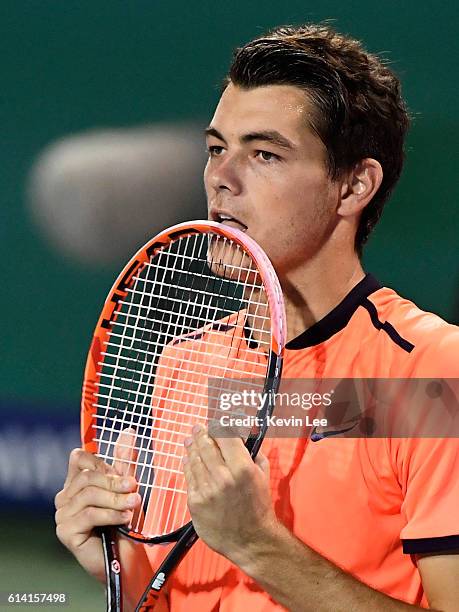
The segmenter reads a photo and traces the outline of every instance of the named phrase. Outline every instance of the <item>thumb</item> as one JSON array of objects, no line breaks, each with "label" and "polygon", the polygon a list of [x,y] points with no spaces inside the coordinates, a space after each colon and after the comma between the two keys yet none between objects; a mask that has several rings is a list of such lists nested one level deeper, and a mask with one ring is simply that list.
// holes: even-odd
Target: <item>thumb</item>
[{"label": "thumb", "polygon": [[259,452],[256,457],[255,460],[256,465],[260,468],[268,480],[269,480],[270,476],[270,466],[269,461],[265,455],[263,453]]},{"label": "thumb", "polygon": [[121,432],[116,442],[114,452],[114,457],[113,468],[118,475],[135,476],[138,456],[138,450],[135,444],[137,435],[134,428],[130,427]]}]

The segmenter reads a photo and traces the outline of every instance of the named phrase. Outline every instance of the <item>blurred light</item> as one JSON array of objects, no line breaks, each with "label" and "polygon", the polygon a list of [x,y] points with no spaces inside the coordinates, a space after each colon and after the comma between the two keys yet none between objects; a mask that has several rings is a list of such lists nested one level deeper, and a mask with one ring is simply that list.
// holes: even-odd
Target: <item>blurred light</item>
[{"label": "blurred light", "polygon": [[137,249],[157,232],[175,223],[206,216],[202,175],[205,161],[203,133],[194,125],[158,125],[141,128],[91,132],[71,137],[50,145],[38,158],[32,169],[27,190],[29,207],[33,218],[44,235],[59,252],[75,259],[95,266],[124,263]]}]

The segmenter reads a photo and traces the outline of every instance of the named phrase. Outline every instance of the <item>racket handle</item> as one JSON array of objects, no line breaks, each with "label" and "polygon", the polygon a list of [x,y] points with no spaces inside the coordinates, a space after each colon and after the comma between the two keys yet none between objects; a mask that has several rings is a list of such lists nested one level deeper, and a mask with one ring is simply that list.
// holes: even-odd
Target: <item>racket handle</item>
[{"label": "racket handle", "polygon": [[121,568],[116,537],[117,531],[116,527],[105,527],[100,529],[103,549],[106,579],[106,600],[107,612],[122,612]]},{"label": "racket handle", "polygon": [[174,546],[162,563],[152,578],[142,596],[134,612],[151,612],[155,607],[160,595],[162,589],[166,583],[170,575],[196,541],[198,537],[191,523],[180,538],[179,542]]}]

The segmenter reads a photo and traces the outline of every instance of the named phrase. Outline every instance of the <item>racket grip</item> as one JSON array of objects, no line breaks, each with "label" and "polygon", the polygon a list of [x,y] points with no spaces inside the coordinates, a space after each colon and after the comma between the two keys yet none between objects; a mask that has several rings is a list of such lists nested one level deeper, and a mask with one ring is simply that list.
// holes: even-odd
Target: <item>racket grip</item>
[{"label": "racket grip", "polygon": [[151,612],[155,608],[161,592],[169,577],[185,555],[193,545],[197,541],[198,537],[192,524],[190,524],[185,531],[178,542],[169,553],[160,566],[152,578],[142,596],[134,612]]},{"label": "racket grip", "polygon": [[106,581],[106,602],[107,612],[122,612],[121,567],[118,550],[117,539],[116,535],[117,531],[116,527],[104,527],[99,530],[102,542],[104,558]]}]

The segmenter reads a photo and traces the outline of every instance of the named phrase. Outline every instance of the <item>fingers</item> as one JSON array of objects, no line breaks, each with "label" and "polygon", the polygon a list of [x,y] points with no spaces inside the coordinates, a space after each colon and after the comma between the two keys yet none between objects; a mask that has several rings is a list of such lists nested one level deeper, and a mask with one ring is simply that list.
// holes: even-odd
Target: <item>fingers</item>
[{"label": "fingers", "polygon": [[186,456],[184,460],[184,471],[188,486],[199,488],[203,486],[211,489],[215,484],[228,486],[232,483],[242,483],[251,478],[254,470],[258,469],[262,471],[265,477],[269,480],[269,461],[262,453],[258,453],[254,463],[241,438],[222,438],[214,439],[200,426],[194,426],[193,431],[193,436],[185,441]]},{"label": "fingers", "polygon": [[189,491],[197,488],[197,484],[193,474],[188,456],[184,456],[183,459],[183,467],[185,478],[187,485]]},{"label": "fingers", "polygon": [[187,454],[183,461],[184,469],[186,468],[185,476],[186,478],[188,473],[189,484],[195,486],[207,486],[210,479],[209,471],[204,463],[197,445],[196,446],[194,438],[187,438],[184,443],[185,449]]},{"label": "fingers", "polygon": [[59,509],[72,498],[89,488],[93,490],[98,488],[114,495],[131,492],[135,490],[136,486],[136,480],[132,477],[124,477],[114,474],[106,474],[96,471],[85,469],[80,472],[71,482],[68,486],[63,489],[56,497],[55,502],[56,508]]},{"label": "fingers", "polygon": [[[56,523],[58,531],[58,537],[65,545],[76,536],[85,536],[82,541],[86,540],[95,527],[114,525],[113,526],[128,524],[131,520],[133,514],[132,510],[127,509],[123,510],[116,510],[112,508],[101,508],[92,506],[88,506],[76,514],[68,515],[63,511],[56,511]],[[73,546],[78,545],[74,541]]]},{"label": "fingers", "polygon": [[80,448],[74,448],[71,453],[70,452],[67,476],[64,484],[64,488],[68,485],[79,472],[84,469],[93,470],[100,470],[103,474],[111,471],[110,467],[100,458]]},{"label": "fingers", "polygon": [[184,472],[190,492],[190,487],[200,490],[206,489],[210,492],[221,486],[230,487],[236,480],[240,478],[241,472],[254,467],[251,459],[241,440],[237,438],[235,447],[238,451],[232,451],[232,455],[237,454],[234,465],[229,466],[222,453],[219,444],[207,432],[203,427],[198,425],[193,428],[193,436],[185,441],[186,457],[184,461]]},{"label": "fingers", "polygon": [[115,449],[116,460],[113,466],[109,466],[100,458],[82,449],[75,449],[70,453],[68,474],[63,489],[55,496],[56,520],[58,527],[67,522],[66,532],[76,534],[80,528],[90,531],[96,526],[103,525],[106,519],[108,525],[129,522],[133,514],[133,510],[139,506],[141,501],[140,496],[136,491],[137,483],[133,475],[134,471],[128,462],[135,457],[134,452],[135,432],[131,427],[120,434]]},{"label": "fingers", "polygon": [[[102,552],[99,538],[91,535],[95,527],[110,526],[114,526],[127,524],[131,521],[132,511],[127,510],[121,511],[105,508],[100,508],[88,507],[76,515],[70,517],[56,516],[56,534],[59,540],[79,559],[83,566],[88,568],[94,575],[100,574],[103,578],[104,573]],[[97,557],[99,562],[95,563]],[[88,551],[84,552],[85,547]]]},{"label": "fingers", "polygon": [[68,471],[64,487],[68,485],[79,472],[85,469],[94,470],[98,470],[104,473],[115,472],[122,475],[134,476],[138,454],[135,444],[136,440],[136,433],[135,429],[131,427],[126,429],[121,432],[115,444],[113,466],[108,465],[104,460],[91,453],[80,448],[76,448],[70,453]]},{"label": "fingers", "polygon": [[214,438],[214,441],[217,446],[225,464],[235,477],[241,470],[251,470],[253,467],[253,460],[242,439],[237,436],[232,437],[224,437]]},{"label": "fingers", "polygon": [[[137,484],[134,478],[112,474],[102,473],[96,470],[84,469],[72,480],[70,484],[57,494],[55,499],[56,513],[55,518],[58,525],[71,519],[76,522],[69,527],[71,532],[83,528],[90,530],[94,527],[103,524],[104,516],[110,520],[109,524],[125,523],[131,519],[133,509],[140,505],[140,495],[135,492]],[[89,523],[94,518],[94,524]]]},{"label": "fingers", "polygon": [[241,438],[237,437],[233,438],[217,438],[211,437],[205,429],[200,425],[196,425],[193,429],[192,437],[185,440],[185,448],[190,459],[198,455],[210,473],[220,466],[225,465],[230,469],[232,465],[236,466],[242,462],[252,466],[252,460]]},{"label": "fingers", "polygon": [[128,429],[120,434],[115,449],[113,466],[109,466],[100,458],[81,449],[75,449],[70,455],[68,472],[64,487],[55,497],[56,512],[56,534],[60,541],[73,553],[84,568],[91,574],[103,581],[105,575],[104,558],[100,538],[94,528],[102,526],[128,525],[132,523],[134,516],[141,504],[140,495],[136,492],[137,483],[134,477],[136,456],[134,447],[135,433],[134,429]]},{"label": "fingers", "polygon": [[194,457],[197,453],[201,459],[203,464],[208,472],[212,473],[218,470],[219,466],[224,465],[221,453],[216,443],[200,425],[196,425],[193,429],[193,437],[187,441],[185,441],[185,449]]},{"label": "fingers", "polygon": [[140,496],[137,492],[123,493],[114,492],[94,486],[87,486],[66,503],[57,507],[56,518],[56,522],[73,517],[80,513],[85,513],[87,509],[104,509],[124,512],[122,511],[132,510],[140,504]]},{"label": "fingers", "polygon": [[259,452],[256,457],[255,459],[255,463],[262,471],[268,480],[270,479],[270,465],[269,461],[266,456]]},{"label": "fingers", "polygon": [[121,432],[116,442],[114,452],[114,460],[113,467],[117,474],[129,476],[135,476],[137,457],[138,459],[138,451],[135,444],[137,436],[136,430],[130,426]]}]

